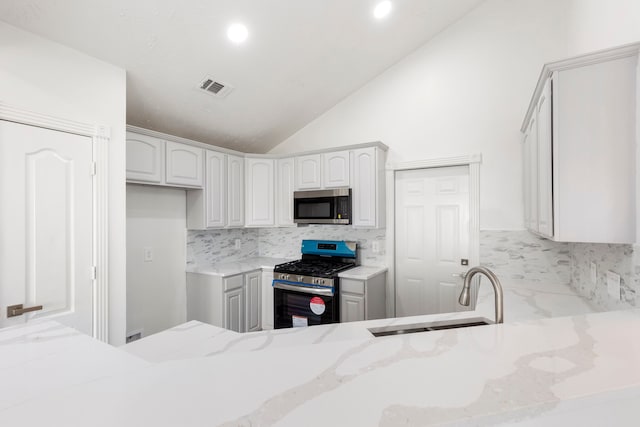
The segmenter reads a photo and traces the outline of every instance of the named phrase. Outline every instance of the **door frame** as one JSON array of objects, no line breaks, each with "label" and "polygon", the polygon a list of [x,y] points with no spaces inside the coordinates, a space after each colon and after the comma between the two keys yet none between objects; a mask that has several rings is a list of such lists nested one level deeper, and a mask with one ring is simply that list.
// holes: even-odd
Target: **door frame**
[{"label": "door frame", "polygon": [[109,297],[109,277],[108,236],[109,232],[108,221],[108,181],[109,177],[108,162],[108,151],[110,139],[110,127],[102,125],[85,123],[31,111],[15,106],[0,102],[0,120],[8,121],[38,127],[74,134],[91,138],[94,168],[92,187],[92,206],[93,210],[92,227],[93,253],[92,257],[93,265],[93,278],[92,337],[108,343],[109,333],[108,323]]},{"label": "door frame", "polygon": [[[469,268],[479,264],[480,222],[480,165],[482,161],[482,153],[452,157],[428,159],[408,162],[388,163],[386,169],[386,189],[387,193],[386,206],[387,219],[386,248],[388,272],[387,279],[387,300],[386,313],[387,317],[396,317],[396,297],[395,274],[396,267],[395,244],[395,212],[396,198],[395,194],[396,172],[410,170],[458,166],[469,166],[469,193],[470,197],[469,210],[469,237],[470,251]],[[472,287],[472,301],[476,300],[477,285]]]}]

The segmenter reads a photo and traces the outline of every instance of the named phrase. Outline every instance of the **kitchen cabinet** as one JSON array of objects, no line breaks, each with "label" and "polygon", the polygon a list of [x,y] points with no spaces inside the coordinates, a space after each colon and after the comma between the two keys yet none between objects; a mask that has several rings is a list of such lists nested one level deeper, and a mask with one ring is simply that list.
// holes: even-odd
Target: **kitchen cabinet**
[{"label": "kitchen cabinet", "polygon": [[350,183],[350,151],[340,151],[338,152],[322,153],[323,166],[322,170],[323,182],[323,188],[349,187]]},{"label": "kitchen cabinet", "polygon": [[274,294],[272,285],[274,277],[273,269],[267,270],[263,268],[261,280],[262,295],[262,329],[265,330],[274,328]]},{"label": "kitchen cabinet", "polygon": [[340,278],[340,322],[346,322],[379,319],[385,317],[386,303],[386,270],[383,270],[378,273],[365,279],[345,278]]},{"label": "kitchen cabinet", "polygon": [[369,147],[353,150],[354,165],[353,176],[352,202],[353,227],[365,227],[384,228],[385,224],[385,187],[384,174],[385,152],[377,147]]},{"label": "kitchen cabinet", "polygon": [[637,48],[624,47],[545,65],[521,130],[523,134],[525,225],[534,233],[560,242],[635,243],[635,180],[636,122]]},{"label": "kitchen cabinet", "polygon": [[204,150],[190,145],[168,141],[153,137],[132,132],[127,132],[126,148],[127,154],[126,178],[127,182],[190,188],[202,188],[204,173]]},{"label": "kitchen cabinet", "polygon": [[187,320],[196,320],[239,332],[255,331],[261,329],[262,319],[261,274],[260,269],[246,273],[225,277],[214,275],[194,273],[187,273]]},{"label": "kitchen cabinet", "polygon": [[233,155],[227,155],[227,162],[228,181],[227,192],[227,204],[228,208],[227,217],[227,226],[232,227],[242,227],[244,224],[244,204],[245,200],[244,171],[244,158]]},{"label": "kitchen cabinet", "polygon": [[320,189],[322,186],[322,178],[321,174],[322,158],[321,154],[309,155],[299,156],[295,158],[296,190],[305,190]]},{"label": "kitchen cabinet", "polygon": [[153,137],[127,132],[126,137],[126,180],[145,183],[162,183],[164,178],[164,141]]},{"label": "kitchen cabinet", "polygon": [[257,270],[244,275],[245,282],[246,312],[246,327],[249,332],[261,330],[262,315],[261,280],[261,271]]},{"label": "kitchen cabinet", "polygon": [[276,174],[276,204],[277,226],[294,226],[293,209],[293,194],[295,185],[294,164],[295,162],[293,158],[285,158],[276,160],[277,169]]},{"label": "kitchen cabinet", "polygon": [[266,158],[245,158],[246,173],[245,200],[245,225],[249,227],[275,226],[274,195],[274,189],[275,183],[274,178],[275,160]]},{"label": "kitchen cabinet", "polygon": [[203,149],[183,144],[170,141],[165,141],[165,147],[166,169],[166,183],[183,186],[202,187],[203,181]]},{"label": "kitchen cabinet", "polygon": [[205,149],[205,184],[203,190],[191,190],[187,192],[187,229],[197,229],[231,227],[236,227],[244,225],[244,159],[240,157]]}]

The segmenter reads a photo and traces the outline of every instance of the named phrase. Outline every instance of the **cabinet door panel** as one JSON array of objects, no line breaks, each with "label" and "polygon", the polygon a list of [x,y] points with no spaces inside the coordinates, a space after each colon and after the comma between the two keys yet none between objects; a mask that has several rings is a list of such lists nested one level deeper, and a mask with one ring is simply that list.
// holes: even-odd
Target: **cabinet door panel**
[{"label": "cabinet door panel", "polygon": [[288,159],[281,159],[277,161],[277,186],[276,190],[277,202],[277,220],[279,226],[294,226],[293,209],[294,176],[294,161],[293,157]]},{"label": "cabinet door panel", "polygon": [[246,169],[246,177],[247,181],[245,199],[245,206],[246,210],[245,214],[247,226],[271,226],[275,225],[274,199],[274,173],[275,163],[273,159],[263,159],[247,158],[245,163]]},{"label": "cabinet door panel", "polygon": [[166,141],[165,145],[166,149],[166,184],[184,185],[197,187],[201,187],[203,182],[203,149],[169,141]]},{"label": "cabinet door panel", "polygon": [[244,303],[244,288],[239,288],[228,291],[224,293],[224,328],[239,332],[245,332]]},{"label": "cabinet door panel", "polygon": [[229,181],[227,189],[228,191],[228,225],[236,227],[244,225],[244,190],[244,159],[241,157],[229,155],[227,160],[228,162],[228,177]]},{"label": "cabinet door panel", "polygon": [[127,132],[126,156],[126,176],[127,180],[155,183],[162,183],[164,176],[164,164],[163,160],[164,156],[164,141],[151,137]]},{"label": "cabinet door panel", "polygon": [[295,167],[296,173],[296,189],[304,190],[311,189],[317,189],[321,188],[321,154],[309,155],[296,157],[296,163]]},{"label": "cabinet door panel", "polygon": [[551,112],[552,80],[547,80],[537,107],[538,131],[538,153],[538,217],[538,230],[540,234],[549,237],[553,236],[552,165],[552,139]]},{"label": "cabinet door panel", "polygon": [[528,182],[529,186],[529,229],[536,232],[538,231],[538,130],[537,118],[535,116],[531,121],[529,128],[528,137],[529,142],[528,146],[529,150],[529,178]]},{"label": "cabinet door panel", "polygon": [[255,272],[247,273],[245,276],[246,311],[246,323],[248,332],[261,330],[261,315],[262,311],[261,308],[262,304],[261,295],[261,274],[260,270]]},{"label": "cabinet door panel", "polygon": [[346,187],[350,186],[350,153],[347,151],[340,151],[342,152],[328,153],[323,154],[323,183],[325,188]]},{"label": "cabinet door panel", "polygon": [[223,227],[226,222],[226,156],[223,154],[207,150],[206,155],[206,227]]},{"label": "cabinet door panel", "polygon": [[376,227],[377,187],[377,165],[375,148],[363,148],[365,149],[354,150],[354,181],[352,198],[353,222],[353,226],[359,226]]},{"label": "cabinet door panel", "polygon": [[364,296],[355,295],[344,293],[342,293],[340,297],[341,311],[341,322],[345,322],[360,321],[365,320],[365,305]]},{"label": "cabinet door panel", "polygon": [[274,325],[274,296],[272,284],[274,276],[272,271],[263,271],[261,280],[262,294],[262,329],[273,329]]}]

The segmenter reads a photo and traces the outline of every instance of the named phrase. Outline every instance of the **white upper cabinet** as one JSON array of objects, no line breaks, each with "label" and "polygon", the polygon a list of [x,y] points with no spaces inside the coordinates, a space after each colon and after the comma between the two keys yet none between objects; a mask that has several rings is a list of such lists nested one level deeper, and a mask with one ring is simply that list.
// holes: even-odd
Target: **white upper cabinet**
[{"label": "white upper cabinet", "polygon": [[322,158],[321,154],[299,156],[295,158],[296,188],[298,190],[303,190],[320,189],[322,186],[322,178],[321,174]]},{"label": "white upper cabinet", "polygon": [[384,202],[385,198],[384,175],[384,152],[378,148],[374,147],[353,150],[354,161],[352,199],[352,205],[353,225],[356,227],[373,227],[380,228],[384,227],[385,221],[385,209]]},{"label": "white upper cabinet", "polygon": [[209,150],[206,150],[206,169],[205,174],[206,178],[204,191],[206,203],[206,228],[223,227],[226,223],[226,196],[227,190],[226,186],[227,180],[226,159],[226,155]]},{"label": "white upper cabinet", "polygon": [[294,226],[293,211],[293,202],[294,182],[295,178],[294,171],[294,158],[285,158],[276,160],[277,167],[276,176],[276,204],[277,226]]},{"label": "white upper cabinet", "polygon": [[126,147],[126,180],[153,183],[161,183],[164,178],[164,141],[159,139],[143,135],[127,132]]},{"label": "white upper cabinet", "polygon": [[640,45],[636,44],[545,65],[522,127],[524,148],[525,220],[528,229],[542,236],[564,242],[617,243],[636,243],[636,193],[635,189],[636,127],[637,120],[636,99],[638,51]]},{"label": "white upper cabinet", "polygon": [[323,178],[323,184],[324,188],[349,187],[350,183],[350,151],[341,151],[322,154],[323,166],[322,172]]},{"label": "white upper cabinet", "polygon": [[228,185],[227,189],[228,191],[228,220],[227,225],[230,227],[240,227],[244,225],[244,204],[245,200],[244,169],[244,158],[238,156],[228,155],[227,158]]},{"label": "white upper cabinet", "polygon": [[166,151],[166,183],[171,184],[198,187],[202,187],[203,181],[203,149],[169,141],[165,141]]},{"label": "white upper cabinet", "polygon": [[274,195],[274,190],[275,182],[274,177],[275,163],[275,159],[257,158],[245,158],[246,177],[245,196],[245,226],[275,226]]},{"label": "white upper cabinet", "polygon": [[537,189],[538,193],[537,206],[537,229],[538,233],[545,237],[553,237],[553,218],[552,159],[551,92],[552,81],[548,79],[545,84],[542,94],[538,103],[536,112],[538,128],[537,131],[537,175]]}]

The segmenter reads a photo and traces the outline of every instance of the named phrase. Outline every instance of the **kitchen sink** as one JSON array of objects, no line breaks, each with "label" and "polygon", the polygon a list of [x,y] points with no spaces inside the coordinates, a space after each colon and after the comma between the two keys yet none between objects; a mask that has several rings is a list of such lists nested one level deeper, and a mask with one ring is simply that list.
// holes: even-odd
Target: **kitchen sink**
[{"label": "kitchen sink", "polygon": [[445,320],[442,321],[426,322],[414,324],[399,325],[370,328],[367,330],[375,337],[406,334],[433,331],[480,326],[494,324],[494,322],[486,318],[469,318],[467,319]]}]

